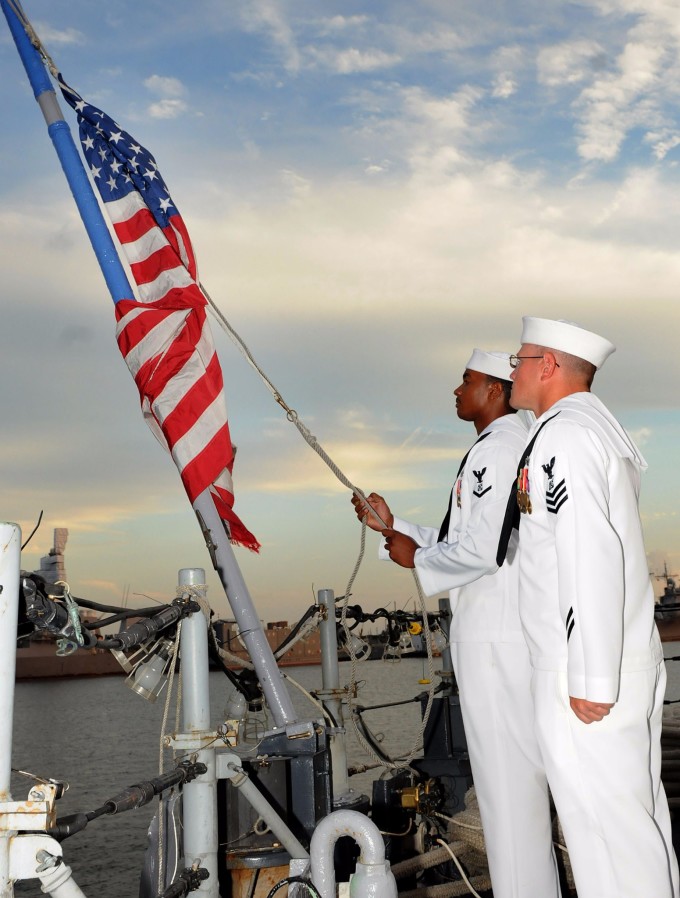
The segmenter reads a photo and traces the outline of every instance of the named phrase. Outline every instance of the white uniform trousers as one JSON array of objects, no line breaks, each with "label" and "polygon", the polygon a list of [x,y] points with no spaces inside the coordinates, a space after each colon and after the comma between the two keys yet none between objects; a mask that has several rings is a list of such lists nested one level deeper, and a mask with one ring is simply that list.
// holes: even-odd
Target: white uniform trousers
[{"label": "white uniform trousers", "polygon": [[671,826],[667,800],[660,779],[661,756],[660,737],[666,676],[664,664],[649,670],[621,673],[620,699],[602,721],[584,725],[570,709],[566,673],[536,670],[532,678],[537,733],[554,802],[562,825],[579,898],[678,898],[678,867],[672,845]]},{"label": "white uniform trousers", "polygon": [[534,734],[531,692],[531,669],[527,647],[522,643],[486,643],[463,642],[451,644],[451,654],[460,691],[460,700],[471,764],[484,833],[494,898],[560,898],[560,890],[552,840],[550,811],[547,784]]}]

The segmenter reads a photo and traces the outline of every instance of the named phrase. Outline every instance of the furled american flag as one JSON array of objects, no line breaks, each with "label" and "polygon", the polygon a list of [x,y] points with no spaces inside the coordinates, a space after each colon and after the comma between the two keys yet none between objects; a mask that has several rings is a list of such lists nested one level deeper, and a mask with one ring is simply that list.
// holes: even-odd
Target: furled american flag
[{"label": "furled american flag", "polygon": [[117,342],[138,387],[145,420],[161,444],[171,453],[192,503],[208,487],[220,517],[228,524],[231,541],[257,550],[260,545],[235,514],[232,475],[234,452],[229,431],[221,370],[206,313],[206,300],[197,283],[196,261],[185,225],[170,196],[152,155],[99,109],[86,102],[59,77],[62,94],[77,114],[84,157],[128,262],[137,288],[137,297],[123,298],[116,301]]}]

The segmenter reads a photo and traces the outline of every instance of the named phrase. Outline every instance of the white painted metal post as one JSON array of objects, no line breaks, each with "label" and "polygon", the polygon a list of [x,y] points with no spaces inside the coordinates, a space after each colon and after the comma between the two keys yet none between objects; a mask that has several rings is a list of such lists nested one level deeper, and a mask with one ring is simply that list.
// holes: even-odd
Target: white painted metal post
[{"label": "white painted metal post", "polygon": [[[212,747],[197,751],[197,761],[206,765],[208,771],[183,787],[183,844],[185,865],[191,867],[197,860],[209,873],[209,878],[201,883],[197,893],[214,898],[219,898],[217,857],[218,853],[217,786],[215,751]],[[183,732],[193,739],[210,730],[209,671],[206,613],[194,613],[183,621],[180,645],[182,677],[182,698]],[[205,600],[205,571],[199,567],[179,570],[179,586],[188,588],[197,601]]]},{"label": "white painted metal post", "polygon": [[349,788],[346,744],[343,715],[338,658],[338,650],[334,592],[330,589],[320,589],[318,593],[318,604],[322,610],[321,619],[319,626],[321,647],[322,677],[322,689],[317,693],[337,725],[329,738],[332,768],[332,793],[334,810],[358,800],[356,794]]},{"label": "white painted metal post", "polygon": [[[2,522],[0,526],[0,802],[11,802],[10,785],[15,679],[17,622],[18,622],[21,533],[18,524]],[[14,891],[9,875],[10,833],[0,829],[0,898],[12,898]]]}]

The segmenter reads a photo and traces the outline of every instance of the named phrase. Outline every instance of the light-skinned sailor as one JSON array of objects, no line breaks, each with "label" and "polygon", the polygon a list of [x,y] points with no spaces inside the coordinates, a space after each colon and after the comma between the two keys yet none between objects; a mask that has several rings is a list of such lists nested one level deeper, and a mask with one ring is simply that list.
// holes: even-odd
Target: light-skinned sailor
[{"label": "light-skinned sailor", "polygon": [[538,739],[549,783],[566,840],[579,898],[678,898],[678,868],[672,845],[668,806],[660,778],[660,730],[666,678],[660,643],[653,615],[653,599],[638,508],[640,476],[646,465],[634,442],[589,387],[595,372],[615,348],[610,342],[570,322],[525,317],[520,350],[514,358],[512,406],[533,411],[538,416],[529,437],[536,437],[528,457],[523,459],[517,480],[520,514],[520,615],[534,667],[532,682]]}]

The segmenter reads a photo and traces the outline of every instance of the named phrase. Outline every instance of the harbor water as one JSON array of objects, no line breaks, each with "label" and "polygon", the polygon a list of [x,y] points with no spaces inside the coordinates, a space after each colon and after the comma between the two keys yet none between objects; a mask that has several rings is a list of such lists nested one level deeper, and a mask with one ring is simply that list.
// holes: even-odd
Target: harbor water
[{"label": "harbor water", "polygon": [[[158,775],[162,723],[165,703],[164,694],[152,705],[125,686],[124,676],[32,681],[17,683],[12,767],[69,783],[70,788],[57,805],[58,817],[94,809],[126,787]],[[105,816],[91,822],[86,829],[63,842],[64,855],[77,883],[89,898],[137,898],[139,875],[147,840],[146,832],[157,803],[116,816]],[[357,677],[362,682],[358,702],[364,706],[413,698],[429,687],[417,683],[428,663],[420,659],[404,658],[396,664],[377,661],[359,663]],[[420,703],[366,713],[366,719],[373,732],[384,737],[382,745],[392,755],[404,754],[414,744],[420,720]],[[215,727],[224,717],[224,709],[233,688],[222,672],[210,673],[211,717]],[[285,672],[307,690],[321,688],[320,666],[286,667]],[[298,689],[288,686],[295,708],[308,719],[320,718],[320,712]],[[372,762],[347,729],[349,763],[367,764]],[[350,787],[359,793],[368,794],[378,770],[352,777]],[[15,772],[12,777],[13,800],[24,798],[33,783]],[[41,896],[38,880],[15,884],[16,895]],[[249,721],[249,737],[255,741],[265,722],[261,716],[252,715]],[[174,696],[165,731],[175,731],[175,704]],[[342,684],[350,680],[350,663],[340,664]],[[174,767],[170,753],[165,751],[165,771]]]},{"label": "harbor water", "polygon": [[[47,680],[17,683],[12,767],[69,783],[70,788],[58,804],[58,816],[95,809],[126,787],[158,775],[164,698],[151,705],[125,686],[123,677]],[[89,898],[137,898],[139,875],[146,845],[146,831],[156,803],[118,816],[105,816],[91,822],[84,831],[63,842],[65,859],[74,871],[74,879]],[[362,682],[358,702],[365,706],[413,698],[429,687],[417,683],[424,674],[424,661],[405,657],[398,664],[375,661],[359,664],[357,678]],[[414,743],[420,720],[420,704],[416,702],[365,714],[372,731],[383,736],[382,746],[393,756],[406,753]],[[211,711],[214,724],[221,722],[232,687],[222,673],[210,673]],[[308,690],[320,687],[320,667],[287,668],[286,672]],[[680,699],[680,661],[669,661],[667,699]],[[373,762],[355,740],[349,726],[348,753],[350,764],[369,764]],[[349,781],[354,791],[370,795],[372,779],[380,773],[380,769],[355,776]],[[309,718],[319,717],[318,711],[300,691],[290,687],[295,707]],[[15,772],[12,778],[13,799],[25,798],[32,782]],[[15,894],[37,898],[42,894],[37,880],[15,884]],[[666,658],[680,655],[680,643],[665,644]],[[165,730],[175,730],[175,704],[174,699]],[[341,683],[349,681],[350,663],[341,663]],[[250,720],[254,740],[263,721]],[[173,767],[172,758],[166,750],[164,770]]]}]

